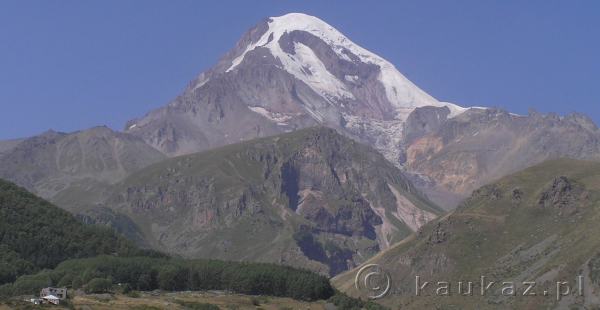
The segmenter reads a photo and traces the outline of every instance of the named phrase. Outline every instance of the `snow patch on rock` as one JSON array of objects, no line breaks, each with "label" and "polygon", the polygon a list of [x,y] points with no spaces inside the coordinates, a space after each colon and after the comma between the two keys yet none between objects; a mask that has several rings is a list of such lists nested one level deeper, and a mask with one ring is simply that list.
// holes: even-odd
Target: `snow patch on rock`
[{"label": "snow patch on rock", "polygon": [[262,107],[248,107],[250,110],[254,112],[262,115],[265,117],[281,126],[286,125],[288,124],[286,122],[293,118],[293,116],[280,113],[277,113],[271,112],[267,110]]}]

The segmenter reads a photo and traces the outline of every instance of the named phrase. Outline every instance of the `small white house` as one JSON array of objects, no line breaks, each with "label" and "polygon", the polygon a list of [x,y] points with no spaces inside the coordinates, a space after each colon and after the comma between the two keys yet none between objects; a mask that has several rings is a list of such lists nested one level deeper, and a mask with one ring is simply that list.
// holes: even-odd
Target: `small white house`
[{"label": "small white house", "polygon": [[49,295],[53,295],[59,298],[67,298],[67,289],[65,288],[49,287],[45,287],[47,288],[43,288],[40,293],[40,297],[44,297]]},{"label": "small white house", "polygon": [[46,295],[48,296],[44,296],[43,299],[52,304],[59,305],[60,301],[60,300],[57,296],[51,295]]}]

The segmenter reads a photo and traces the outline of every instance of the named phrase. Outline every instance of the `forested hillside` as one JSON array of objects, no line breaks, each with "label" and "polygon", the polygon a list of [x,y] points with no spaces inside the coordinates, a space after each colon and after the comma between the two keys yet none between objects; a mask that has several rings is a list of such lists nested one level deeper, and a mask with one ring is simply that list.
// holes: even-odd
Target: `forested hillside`
[{"label": "forested hillside", "polygon": [[136,257],[130,258],[104,255],[98,257],[65,261],[52,270],[44,270],[35,275],[21,276],[15,283],[0,286],[0,296],[19,295],[37,293],[41,287],[52,285],[61,286],[70,285],[74,288],[86,286],[86,290],[101,292],[118,283],[129,283],[133,289],[145,291],[159,289],[170,291],[226,290],[241,294],[278,296],[310,301],[327,299],[333,295],[334,291],[326,277],[306,270],[266,263],[252,263],[211,260],[193,260],[189,259]]},{"label": "forested hillside", "polygon": [[125,257],[138,256],[164,257],[166,255],[156,251],[139,249],[134,243],[107,227],[88,226],[75,219],[71,214],[40,198],[13,183],[0,179],[0,284],[12,282],[22,275],[34,273],[45,268],[52,269],[65,260],[79,258],[92,257],[103,254],[112,254]]}]

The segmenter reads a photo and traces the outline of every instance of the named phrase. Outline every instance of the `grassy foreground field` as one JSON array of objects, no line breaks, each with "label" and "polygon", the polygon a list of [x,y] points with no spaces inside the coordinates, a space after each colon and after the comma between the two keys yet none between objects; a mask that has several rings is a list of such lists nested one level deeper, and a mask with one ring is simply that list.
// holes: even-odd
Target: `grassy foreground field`
[{"label": "grassy foreground field", "polygon": [[[70,301],[73,305],[75,309],[90,310],[123,309],[146,310],[155,310],[172,309],[174,310],[195,309],[195,307],[187,307],[182,305],[182,301],[188,303],[209,304],[214,305],[223,310],[228,309],[232,310],[253,309],[276,310],[290,309],[299,310],[324,310],[328,301],[322,300],[314,302],[304,302],[288,298],[254,296],[237,294],[223,294],[219,292],[176,292],[172,293],[168,292],[141,292],[139,298],[134,298],[119,294],[114,293],[96,294],[88,294],[77,296],[73,296],[71,291],[69,291],[71,297]],[[15,302],[10,305],[4,304],[0,305],[0,310],[17,309],[37,309],[46,308],[67,309],[62,307],[52,306],[36,306],[26,303],[17,303]]]}]

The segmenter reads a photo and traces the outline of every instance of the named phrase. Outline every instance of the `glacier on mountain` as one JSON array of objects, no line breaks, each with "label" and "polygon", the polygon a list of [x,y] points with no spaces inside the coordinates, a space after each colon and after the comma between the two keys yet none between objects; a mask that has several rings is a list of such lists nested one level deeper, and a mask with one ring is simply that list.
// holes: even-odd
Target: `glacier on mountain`
[{"label": "glacier on mountain", "polygon": [[[362,62],[379,66],[381,71],[378,80],[383,84],[388,101],[398,113],[405,114],[407,108],[411,110],[418,107],[427,106],[448,107],[451,112],[449,118],[453,117],[467,110],[454,104],[438,101],[420,89],[406,78],[389,62],[354,43],[334,28],[316,17],[300,13],[292,13],[278,17],[269,18],[269,28],[256,43],[249,45],[242,54],[233,60],[231,66],[226,72],[233,70],[242,62],[246,54],[258,47],[268,48],[273,56],[281,61],[285,70],[307,84],[316,92],[331,102],[331,98],[355,98],[343,83],[330,73],[310,48],[300,43],[295,44],[296,55],[291,55],[283,51],[278,43],[281,36],[296,30],[307,32],[319,38],[331,47],[340,58],[352,61],[343,50],[347,50],[356,55]],[[305,73],[307,69],[311,71],[312,75]]]}]

